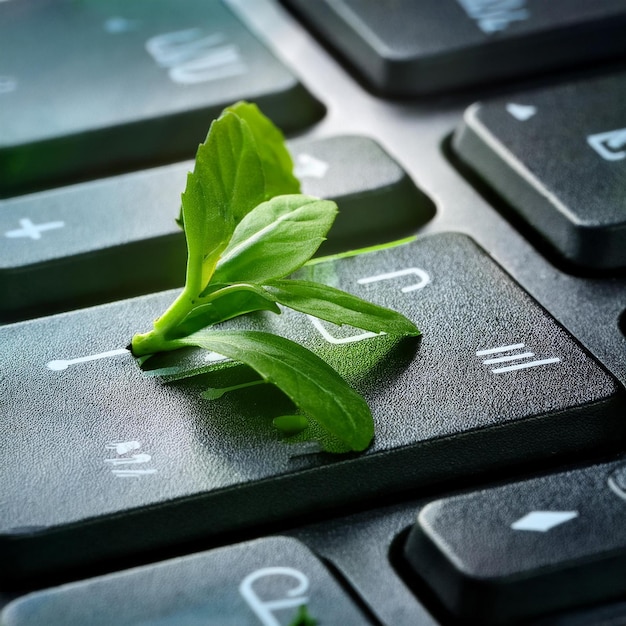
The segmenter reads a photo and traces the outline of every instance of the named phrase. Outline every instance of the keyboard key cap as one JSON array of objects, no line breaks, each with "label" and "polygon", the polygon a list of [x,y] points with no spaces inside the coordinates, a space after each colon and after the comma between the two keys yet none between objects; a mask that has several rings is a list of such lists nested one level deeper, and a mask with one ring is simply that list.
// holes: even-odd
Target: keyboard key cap
[{"label": "keyboard key cap", "polygon": [[[144,376],[125,349],[133,333],[147,330],[177,292],[165,292],[0,328],[0,440],[4,442],[0,463],[6,509],[1,519],[0,548],[6,566],[0,570],[5,586],[35,575],[61,574],[88,562],[97,563],[276,520],[304,516],[372,498],[376,494],[411,490],[464,473],[479,472],[585,451],[611,449],[623,442],[625,402],[623,389],[483,252],[464,235],[444,234],[423,238],[413,243],[309,266],[315,277],[406,313],[424,332],[422,339],[404,341],[328,324],[288,310],[279,315],[264,313],[229,322],[231,326],[270,330],[300,341],[324,357],[362,393],[372,408],[376,434],[372,447],[363,454],[335,455],[283,441],[271,418],[294,411],[288,400],[272,387],[262,386],[235,391],[211,402],[199,396],[207,388],[244,382],[249,374],[236,367],[174,383]],[[191,350],[154,357],[151,368],[175,377],[175,367],[188,363],[204,371],[215,355]]]},{"label": "keyboard key cap", "polygon": [[443,499],[428,504],[420,513],[405,545],[405,555],[415,571],[435,592],[448,609],[468,623],[493,624],[508,624],[551,612],[618,598],[626,592],[624,561],[626,557],[626,526],[622,523],[626,512],[626,495],[610,485],[611,477],[622,471],[613,464],[595,466]]},{"label": "keyboard key cap", "polygon": [[[0,291],[5,294],[0,302],[0,319],[11,320],[180,286],[184,283],[186,251],[183,233],[175,222],[188,171],[193,168],[193,161],[18,197],[0,203]],[[341,213],[320,253],[335,252],[349,248],[382,243],[412,234],[434,214],[434,204],[415,187],[402,168],[373,141],[363,137],[348,136],[316,140],[299,140],[291,145],[297,172],[301,178],[304,193],[337,200]]]},{"label": "keyboard key cap", "polygon": [[193,166],[192,161],[18,197],[0,202],[0,288],[3,295],[0,305],[0,319],[9,320],[28,317],[182,285],[187,255],[184,235],[175,222],[180,206],[180,195],[185,187],[187,173]]},{"label": "keyboard key cap", "polygon": [[241,99],[253,99],[277,124],[287,131],[306,127],[321,118],[322,108],[283,64],[261,45],[221,2],[188,1],[179,6],[163,0],[147,3],[109,2],[105,4],[76,2],[39,2],[25,0],[0,4],[0,76],[11,78],[11,88],[0,89],[0,197],[67,182],[190,158],[206,133],[208,121],[229,104]]},{"label": "keyboard key cap", "polygon": [[346,59],[373,88],[387,95],[419,95],[520,76],[533,72],[551,70],[581,62],[621,55],[626,51],[623,35],[626,18],[626,7],[623,0],[611,0],[593,4],[585,0],[470,0],[398,0],[383,2],[376,0],[284,0],[312,26],[340,55]]},{"label": "keyboard key cap", "polygon": [[401,166],[395,161],[373,140],[360,136],[339,136],[313,141],[296,140],[290,143],[290,149],[293,155],[296,173],[301,180],[303,192],[315,196],[334,199],[338,203],[340,211],[329,236],[329,240],[321,248],[322,254],[383,243],[411,235],[435,215],[435,204],[416,187]]},{"label": "keyboard key cap", "polygon": [[453,141],[454,148],[465,164],[501,195],[524,222],[533,228],[539,241],[544,241],[570,266],[592,270],[612,270],[626,266],[626,119],[623,103],[626,98],[626,73],[518,94],[469,107]]},{"label": "keyboard key cap", "polygon": [[67,626],[99,626],[135,624],[184,624],[188,626],[246,626],[294,624],[299,612],[305,609],[315,624],[342,624],[360,626],[369,623],[345,592],[308,548],[293,538],[273,537],[213,550],[30,594],[9,605],[2,613],[2,624],[14,626],[46,626],[50,624],[63,624]]}]

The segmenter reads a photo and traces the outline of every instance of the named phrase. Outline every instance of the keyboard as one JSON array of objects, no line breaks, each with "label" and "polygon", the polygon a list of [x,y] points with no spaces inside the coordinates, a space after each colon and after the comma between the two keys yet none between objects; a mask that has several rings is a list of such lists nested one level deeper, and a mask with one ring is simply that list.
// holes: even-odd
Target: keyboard
[{"label": "keyboard", "polygon": [[[453,626],[465,625],[626,626],[626,38],[626,0],[383,0],[155,0],[147,1],[3,0],[0,4],[0,618],[2,626],[131,624]],[[423,336],[403,341],[289,311],[255,314],[226,324],[274,332],[299,341],[329,362],[369,402],[375,422],[375,439],[365,452],[332,454],[309,442],[287,442],[271,420],[294,410],[287,398],[270,385],[252,386],[208,400],[201,392],[240,383],[248,374],[239,367],[214,370],[210,354],[192,348],[153,357],[142,373],[127,349],[132,334],[147,330],[183,286],[186,248],[176,220],[188,170],[213,118],[237,100],[253,101],[284,131],[304,193],[336,200],[340,213],[309,272],[317,279],[401,312],[417,324]],[[197,368],[196,376],[179,379],[180,369]]]}]

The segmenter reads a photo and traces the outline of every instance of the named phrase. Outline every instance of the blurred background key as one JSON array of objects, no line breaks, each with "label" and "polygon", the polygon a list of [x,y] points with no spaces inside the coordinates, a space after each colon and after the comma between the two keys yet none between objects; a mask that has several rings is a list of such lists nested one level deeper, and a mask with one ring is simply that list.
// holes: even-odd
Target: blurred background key
[{"label": "blurred background key", "polygon": [[225,106],[241,99],[253,100],[285,131],[304,128],[321,118],[324,108],[306,91],[290,71],[269,52],[222,3],[193,0],[183,3],[171,3],[164,0],[95,2],[21,0],[0,5],[0,197],[84,179],[193,157],[198,144],[203,140],[210,122]]},{"label": "blurred background key", "polygon": [[626,22],[626,3],[622,0],[605,0],[598,2],[583,0],[432,0],[318,0],[284,0],[305,19],[320,36],[352,66],[370,87],[386,95],[419,95],[451,90],[499,79],[507,79],[624,54],[626,50],[626,39],[622,36]]},{"label": "blurred background key", "polygon": [[341,624],[347,626],[363,626],[370,623],[344,590],[312,552],[297,540],[281,536],[265,538],[157,563],[30,594],[7,607],[0,617],[4,626],[48,626],[53,623],[68,626],[97,626],[143,624],[157,626],[247,626],[287,624],[297,626],[307,626],[315,624]]}]

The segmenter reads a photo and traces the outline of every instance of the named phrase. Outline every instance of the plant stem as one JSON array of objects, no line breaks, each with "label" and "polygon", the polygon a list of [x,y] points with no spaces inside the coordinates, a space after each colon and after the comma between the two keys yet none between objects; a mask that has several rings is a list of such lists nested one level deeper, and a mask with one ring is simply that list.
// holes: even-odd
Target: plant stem
[{"label": "plant stem", "polygon": [[152,330],[146,333],[139,333],[133,336],[131,344],[131,349],[134,356],[143,356],[162,351],[168,351],[180,347],[172,338],[168,336],[173,329],[183,320],[194,307],[193,299],[189,294],[186,288],[159,318],[154,322]]}]

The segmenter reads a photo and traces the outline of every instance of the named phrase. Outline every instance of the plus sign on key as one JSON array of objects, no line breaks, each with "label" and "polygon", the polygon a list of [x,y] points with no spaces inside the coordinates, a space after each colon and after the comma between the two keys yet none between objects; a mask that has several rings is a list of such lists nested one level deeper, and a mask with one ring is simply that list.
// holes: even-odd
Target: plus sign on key
[{"label": "plus sign on key", "polygon": [[[76,228],[76,221],[69,207],[64,207],[55,202],[49,202],[42,210],[28,211],[23,198],[17,198],[10,203],[0,202],[0,291],[2,304],[0,314],[0,321],[10,321],[10,315],[4,315],[18,303],[23,303],[41,290],[52,289],[52,283],[47,284],[45,270],[51,268],[51,261],[61,253],[76,245],[84,245],[85,233]],[[41,275],[41,279],[25,280],[24,271],[26,267]],[[57,263],[58,276],[62,276],[67,271],[67,267]]]},{"label": "plus sign on key", "polygon": [[19,219],[20,229],[10,230],[5,232],[5,236],[9,238],[30,238],[34,240],[41,239],[41,232],[64,227],[64,222],[60,221],[49,222],[45,223],[35,224],[28,218]]}]

